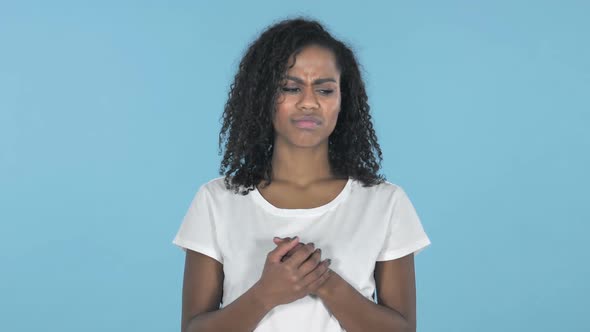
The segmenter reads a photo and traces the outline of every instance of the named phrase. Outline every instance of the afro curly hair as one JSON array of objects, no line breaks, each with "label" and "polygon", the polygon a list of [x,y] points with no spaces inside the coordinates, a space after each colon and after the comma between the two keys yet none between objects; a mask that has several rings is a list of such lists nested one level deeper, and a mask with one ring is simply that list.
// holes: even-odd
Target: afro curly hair
[{"label": "afro curly hair", "polygon": [[317,45],[332,51],[336,59],[336,65],[340,72],[341,107],[336,126],[328,140],[328,155],[331,171],[335,176],[345,178],[350,177],[359,181],[366,187],[382,183],[386,178],[378,173],[382,159],[382,153],[372,124],[368,99],[357,61],[353,51],[344,43],[336,39],[317,21],[299,17],[281,21],[267,28],[256,40],[251,43],[242,58],[230,89],[222,117],[223,124],[219,136],[219,154],[223,153],[221,147],[225,144],[225,151],[219,170],[220,175],[225,175],[224,181],[226,188],[245,195],[264,179],[266,185],[271,183],[274,130],[272,122],[276,109],[279,87],[286,74],[289,59],[296,56],[306,46]]}]

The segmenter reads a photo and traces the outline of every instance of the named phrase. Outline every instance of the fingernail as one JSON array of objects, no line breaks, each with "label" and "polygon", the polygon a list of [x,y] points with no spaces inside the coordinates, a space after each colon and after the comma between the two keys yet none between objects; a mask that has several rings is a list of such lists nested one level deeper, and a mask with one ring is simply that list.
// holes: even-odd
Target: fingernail
[{"label": "fingernail", "polygon": [[330,259],[326,260],[329,262],[326,264],[330,265],[332,260]]}]

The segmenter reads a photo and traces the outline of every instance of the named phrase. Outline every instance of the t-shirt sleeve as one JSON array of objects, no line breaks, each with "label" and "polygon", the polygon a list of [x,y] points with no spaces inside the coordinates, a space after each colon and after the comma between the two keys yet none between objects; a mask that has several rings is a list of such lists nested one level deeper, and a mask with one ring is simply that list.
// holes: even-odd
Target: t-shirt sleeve
[{"label": "t-shirt sleeve", "polygon": [[204,184],[199,189],[193,199],[184,217],[180,227],[172,243],[184,250],[189,249],[203,254],[223,263],[222,255],[218,245],[215,221],[212,217],[212,208],[210,194]]},{"label": "t-shirt sleeve", "polygon": [[411,253],[417,254],[430,245],[430,241],[424,230],[413,205],[404,190],[399,185],[392,197],[393,210],[389,222],[387,232],[383,246],[377,258],[377,261],[384,261],[391,260],[403,257]]}]

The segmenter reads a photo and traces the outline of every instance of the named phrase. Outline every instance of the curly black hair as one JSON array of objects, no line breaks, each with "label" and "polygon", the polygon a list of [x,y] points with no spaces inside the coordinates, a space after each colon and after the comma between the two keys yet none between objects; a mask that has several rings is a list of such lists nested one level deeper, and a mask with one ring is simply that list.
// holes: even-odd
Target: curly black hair
[{"label": "curly black hair", "polygon": [[335,54],[337,68],[340,72],[341,107],[335,128],[329,137],[328,157],[332,172],[335,176],[344,178],[349,177],[361,181],[365,187],[382,183],[386,178],[378,173],[382,159],[382,154],[372,123],[368,98],[354,52],[344,43],[334,38],[318,21],[299,17],[281,21],[269,27],[254,41],[250,44],[242,59],[229,92],[222,117],[223,123],[219,136],[219,152],[221,156],[221,147],[225,142],[225,151],[219,170],[220,175],[225,175],[225,187],[245,195],[264,179],[266,185],[271,183],[272,159],[274,136],[273,120],[280,85],[287,71],[289,57],[294,57],[307,46],[316,45],[329,49]]}]

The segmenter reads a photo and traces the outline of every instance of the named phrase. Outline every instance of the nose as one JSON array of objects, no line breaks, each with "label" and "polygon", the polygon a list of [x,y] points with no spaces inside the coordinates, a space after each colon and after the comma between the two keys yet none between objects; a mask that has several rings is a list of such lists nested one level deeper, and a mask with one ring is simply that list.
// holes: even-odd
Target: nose
[{"label": "nose", "polygon": [[300,94],[301,98],[298,102],[298,107],[302,109],[315,109],[319,107],[319,102],[318,104],[317,96],[314,94],[313,87],[306,87],[302,89],[302,93]]}]

